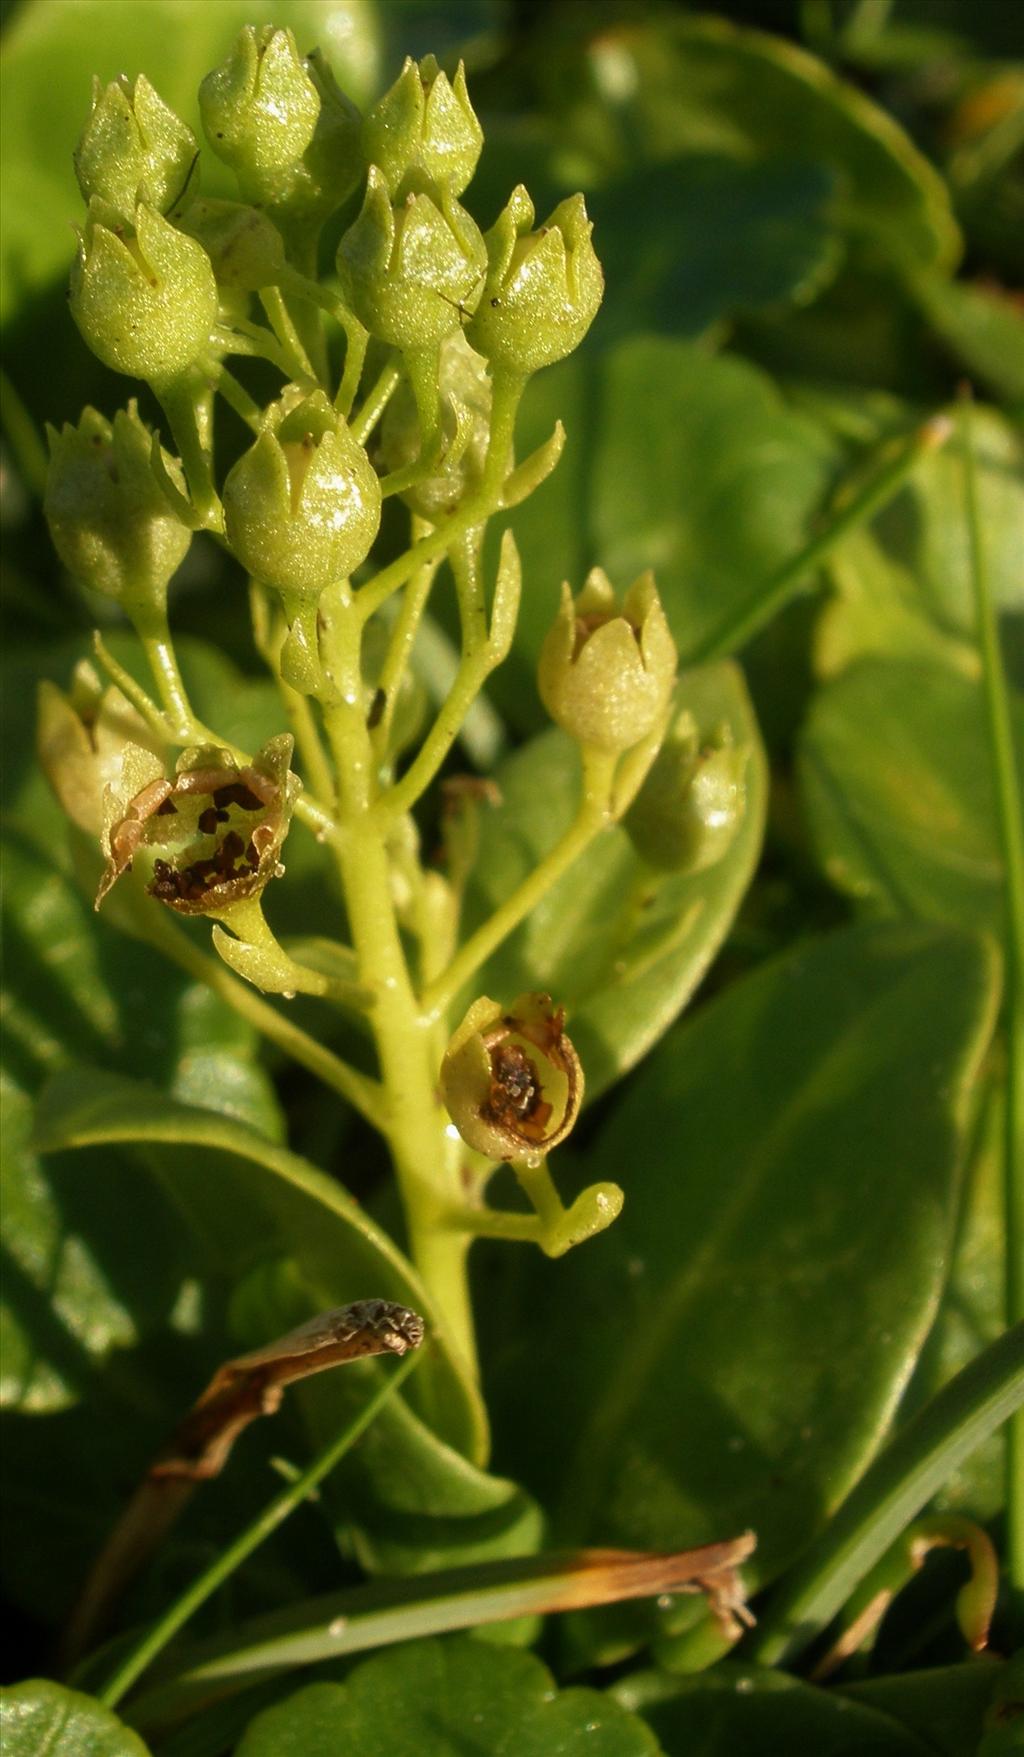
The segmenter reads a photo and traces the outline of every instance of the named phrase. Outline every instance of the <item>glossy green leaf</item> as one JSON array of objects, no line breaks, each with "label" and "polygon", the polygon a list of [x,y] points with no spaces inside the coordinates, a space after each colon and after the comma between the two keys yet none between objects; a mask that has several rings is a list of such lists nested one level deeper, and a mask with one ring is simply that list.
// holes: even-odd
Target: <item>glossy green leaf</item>
[{"label": "glossy green leaf", "polygon": [[[572,1039],[581,1057],[591,1096],[629,1068],[662,1034],[692,994],[725,937],[752,876],[760,851],[765,809],[765,763],[755,719],[738,669],[718,664],[683,675],[677,700],[691,709],[704,736],[725,724],[738,747],[748,747],[745,814],[734,841],[718,863],[694,875],[656,873],[639,858],[623,828],[607,831],[566,874],[474,980],[473,991],[508,997],[533,989],[548,991],[570,1012]],[[496,771],[503,802],[484,819],[481,853],[467,902],[466,927],[475,926],[525,877],[572,820],[579,794],[579,756],[574,744],[554,730],[523,747]]]},{"label": "glossy green leaf", "polygon": [[744,159],[797,158],[829,169],[838,181],[833,216],[861,251],[916,270],[925,265],[949,266],[958,256],[961,242],[944,181],[889,115],[814,57],[789,42],[715,18],[672,18],[640,23],[628,32],[605,32],[583,40],[566,31],[538,61],[538,74],[566,138],[603,170],[637,159],[655,161],[687,152],[716,152]]},{"label": "glossy green leaf", "polygon": [[814,1537],[771,1600],[750,1644],[754,1659],[776,1665],[798,1653],[829,1625],[856,1589],[958,1467],[1024,1405],[1024,1324],[1022,1320],[1003,1332],[902,1426],[873,1460],[826,1527]]},{"label": "glossy green leaf", "polygon": [[980,1655],[968,1663],[903,1674],[874,1677],[837,1686],[844,1696],[857,1705],[886,1714],[920,1737],[934,1757],[963,1757],[963,1753],[975,1750],[982,1733],[987,1709],[1007,1668],[996,1659]]},{"label": "glossy green leaf", "polygon": [[659,1745],[645,1724],[602,1693],[584,1688],[556,1692],[550,1672],[534,1657],[463,1638],[419,1642],[359,1664],[343,1683],[313,1683],[256,1717],[239,1745],[236,1757],[332,1757],[341,1750],[349,1757],[443,1757],[495,1757],[498,1752],[523,1757],[572,1757],[584,1749],[590,1757],[657,1757]]},{"label": "glossy green leaf", "polygon": [[[1003,931],[1002,866],[984,707],[979,687],[946,666],[867,657],[817,693],[799,745],[801,782],[811,832],[822,866],[833,883],[871,909]],[[1024,704],[1018,702],[1015,716],[1024,752]]]},{"label": "glossy green leaf", "polygon": [[1014,404],[1024,399],[1024,318],[1010,298],[986,287],[960,283],[941,277],[927,277],[916,283],[916,295],[936,332],[968,370],[988,390]]},{"label": "glossy green leaf", "polygon": [[[494,1411],[501,1455],[532,1489],[562,1498],[559,1535],[595,1542],[649,1545],[717,1539],[751,1527],[759,1538],[747,1578],[772,1579],[835,1508],[878,1448],[933,1318],[948,1261],[961,1149],[959,1116],[992,1027],[996,983],[991,956],[974,938],[917,926],[854,928],[805,945],[734,984],[660,1045],[586,1154],[576,1176],[617,1178],[626,1190],[625,1208],[613,1228],[559,1265],[557,1297],[548,1265],[531,1265],[509,1296],[516,1317],[503,1316]],[[525,1433],[502,1394],[542,1351],[549,1364],[531,1399],[531,1428]],[[549,1316],[554,1298],[572,1317],[572,1336],[551,1352]]]},{"label": "glossy green leaf", "polygon": [[668,1751],[695,1757],[779,1757],[779,1753],[813,1752],[814,1757],[932,1757],[933,1747],[884,1713],[782,1674],[726,1663],[699,1677],[677,1677],[655,1672],[641,1672],[627,1677],[613,1688],[614,1699],[643,1715]]},{"label": "glossy green leaf", "polygon": [[[816,641],[817,670],[831,676],[865,653],[941,659],[973,675],[975,614],[966,516],[962,449],[955,439],[920,459],[907,483],[872,523],[851,533],[835,550],[827,566],[835,595],[823,614]],[[979,506],[991,589],[1001,609],[1013,613],[1024,608],[1024,575],[1020,566],[1021,535],[1024,530],[1024,444],[1019,429],[993,409],[980,407],[972,412]],[[806,395],[799,401],[828,422],[838,436],[860,448],[912,429],[918,414],[910,405],[887,397],[861,396],[849,392]]]},{"label": "glossy green leaf", "polygon": [[307,1162],[227,1118],[181,1104],[144,1085],[89,1069],[59,1074],[44,1094],[39,1111],[37,1143],[41,1151],[120,1142],[150,1147],[160,1183],[170,1191],[203,1242],[206,1266],[236,1276],[282,1251],[295,1258],[321,1309],[363,1297],[392,1297],[423,1313],[433,1332],[429,1356],[415,1377],[429,1419],[458,1450],[478,1455],[485,1443],[482,1412],[465,1373],[446,1347],[431,1302],[411,1266],[340,1185]]},{"label": "glossy green leaf", "polygon": [[[723,155],[692,153],[636,172],[595,194],[587,209],[593,216],[607,288],[597,335],[606,345],[611,337],[641,329],[694,338],[714,324],[739,313],[812,299],[835,271],[841,251],[830,211],[834,180],[825,166],[774,159],[747,164]],[[662,224],[666,211],[674,216],[671,229]]]},{"label": "glossy green leaf", "polygon": [[148,1746],[113,1713],[92,1698],[48,1680],[35,1680],[4,1689],[0,1694],[0,1735],[6,1757],[95,1757],[148,1757]]},{"label": "glossy green leaf", "polygon": [[737,609],[804,545],[831,481],[839,449],[816,420],[789,408],[768,376],[739,358],[712,356],[690,343],[646,335],[625,340],[598,357],[565,362],[528,388],[518,444],[522,456],[546,438],[557,415],[569,436],[555,474],[516,512],[515,533],[530,591],[525,592],[512,662],[492,680],[494,696],[512,725],[531,727],[542,722],[534,677],[540,646],[557,610],[559,583],[567,577],[576,591],[596,558],[622,590],[643,569],[651,566],[682,657],[712,645],[729,626]]}]

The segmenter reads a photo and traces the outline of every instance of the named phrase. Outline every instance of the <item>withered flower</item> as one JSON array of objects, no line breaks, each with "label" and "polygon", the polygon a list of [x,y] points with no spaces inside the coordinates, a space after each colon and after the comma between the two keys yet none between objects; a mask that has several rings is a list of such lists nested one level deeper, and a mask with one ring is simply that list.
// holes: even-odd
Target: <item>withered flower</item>
[{"label": "withered flower", "polygon": [[300,785],[288,770],[294,741],[289,734],[269,740],[249,765],[239,766],[223,749],[208,747],[183,752],[174,777],[167,777],[154,754],[131,744],[125,751],[120,788],[107,790],[103,844],[108,860],[96,897],[97,909],[117,879],[143,855],[149,862],[148,893],[182,914],[221,915],[240,902],[260,894],[270,879],[282,873],[278,858]]},{"label": "withered flower", "polygon": [[565,1015],[545,993],[520,995],[506,1010],[485,996],[474,1003],[449,1043],[441,1068],[441,1094],[452,1119],[466,1143],[493,1160],[538,1159],[568,1136],[579,1110],[583,1093],[583,1072],[575,1051],[563,1028]]}]

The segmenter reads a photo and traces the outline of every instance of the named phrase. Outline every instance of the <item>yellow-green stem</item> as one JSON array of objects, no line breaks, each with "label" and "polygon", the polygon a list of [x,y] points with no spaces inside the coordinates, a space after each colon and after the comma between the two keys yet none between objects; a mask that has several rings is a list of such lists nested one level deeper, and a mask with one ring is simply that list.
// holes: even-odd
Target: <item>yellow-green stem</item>
[{"label": "yellow-green stem", "polygon": [[426,987],[421,998],[424,1019],[434,1021],[445,1011],[461,989],[498,946],[518,926],[602,829],[611,822],[610,802],[617,758],[613,754],[583,749],[583,794],[574,822],[534,870],[464,944],[444,975]]},{"label": "yellow-green stem", "polygon": [[343,699],[324,713],[338,777],[339,817],[344,834],[337,851],[360,982],[375,994],[371,1018],[386,1098],[384,1132],[391,1150],[407,1218],[411,1255],[441,1310],[452,1345],[475,1370],[475,1348],[466,1272],[469,1238],[442,1228],[441,1216],[455,1196],[456,1167],[437,1090],[437,1037],[421,1020],[395,913],[391,865],[385,841],[372,810],[376,788],[376,772],[360,670],[360,628],[349,594],[337,592],[322,613],[324,655]]}]

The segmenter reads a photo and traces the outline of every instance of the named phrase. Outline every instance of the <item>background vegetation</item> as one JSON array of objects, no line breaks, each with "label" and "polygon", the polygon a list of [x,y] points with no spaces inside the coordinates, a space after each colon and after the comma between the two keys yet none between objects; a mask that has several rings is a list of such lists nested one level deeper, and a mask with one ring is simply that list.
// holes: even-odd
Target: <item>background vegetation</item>
[{"label": "background vegetation", "polygon": [[[491,1461],[382,1417],[352,1465],[236,1573],[188,1634],[247,1646],[247,1618],[285,1604],[298,1631],[307,1599],[353,1581],[583,1544],[675,1549],[755,1528],[758,1630],[728,1659],[700,1600],[575,1614],[546,1625],[539,1650],[559,1682],[604,1693],[549,1701],[531,1624],[500,1625],[497,1645],[457,1635],[265,1686],[243,1757],[304,1749],[341,1727],[353,1752],[450,1750],[480,1712],[479,1751],[566,1753],[589,1715],[610,1756],[732,1750],[956,1754],[1009,1749],[1020,1678],[999,1658],[969,1658],[954,1604],[967,1564],[945,1547],[916,1575],[904,1534],[922,1514],[967,1516],[1024,1570],[1024,1485],[1007,1485],[1004,1415],[1020,1397],[1020,1350],[998,1350],[1023,1241],[1007,1228],[1008,1149],[1021,1102],[1020,944],[1006,906],[1006,814],[986,710],[1000,679],[978,634],[978,559],[999,620],[1010,717],[1024,758],[1024,319],[1024,73],[1012,61],[1020,18],[1012,0],[751,0],[704,13],[640,4],[502,5],[501,0],[217,0],[27,0],[5,10],[3,113],[6,202],[0,295],[7,373],[3,459],[5,847],[4,1590],[18,1621],[3,1662],[10,1679],[51,1671],[56,1632],[110,1523],[168,1430],[222,1358],[285,1327],[295,1279],[311,1271],[340,1304],[364,1272],[348,1229],[281,1177],[282,1144],[338,1176],[377,1221],[398,1225],[378,1147],[356,1118],[207,990],[91,912],[61,815],[34,763],[34,694],[43,677],[65,685],[97,619],[129,668],[133,643],[59,571],[40,512],[42,425],[123,403],[126,387],[88,356],[63,306],[78,197],[70,163],[93,75],[141,72],[194,125],[196,86],[246,22],[288,24],[366,105],[411,55],[464,56],[488,145],[467,203],[485,226],[521,179],[540,212],[582,187],[607,277],[606,302],[582,353],[533,382],[523,411],[521,455],[565,421],[563,464],[516,517],[525,602],[515,653],[466,729],[459,767],[496,767],[503,794],[472,894],[479,914],[560,831],[569,808],[566,761],[547,738],[532,673],[560,584],[599,562],[620,584],[652,565],[685,662],[740,661],[693,678],[709,709],[740,722],[754,752],[744,833],[714,881],[672,880],[639,932],[625,933],[620,901],[643,878],[624,854],[587,863],[487,967],[489,993],[547,987],[569,1006],[593,1101],[563,1158],[568,1190],[608,1177],[626,1188],[622,1219],[563,1262],[501,1243],[474,1247]],[[201,539],[176,586],[173,614],[197,711],[252,749],[280,724],[276,698],[253,653],[242,577]],[[332,1386],[247,1437],[225,1478],[201,1496],[125,1607],[126,1625],[154,1616],[270,1497],[275,1457],[303,1461],[345,1413],[347,1388]],[[297,827],[271,918],[278,933],[328,931],[338,905],[320,849]],[[973,383],[974,543],[960,440],[924,449],[914,437],[966,377]],[[248,1694],[152,1745],[182,1755],[231,1749],[255,1710]],[[874,1590],[897,1595],[884,1623],[825,1685],[811,1675]],[[420,661],[424,689],[443,694],[451,653],[442,607]],[[843,524],[860,489],[894,466],[903,484],[874,516]],[[452,1717],[430,1746],[415,1713],[444,1683]],[[992,1629],[995,1655],[1011,1651],[1019,1611],[1006,1591]],[[320,1033],[327,1017],[301,999],[294,1009]],[[110,1099],[90,1134],[82,1105]],[[111,1721],[109,1753],[136,1751]]]}]

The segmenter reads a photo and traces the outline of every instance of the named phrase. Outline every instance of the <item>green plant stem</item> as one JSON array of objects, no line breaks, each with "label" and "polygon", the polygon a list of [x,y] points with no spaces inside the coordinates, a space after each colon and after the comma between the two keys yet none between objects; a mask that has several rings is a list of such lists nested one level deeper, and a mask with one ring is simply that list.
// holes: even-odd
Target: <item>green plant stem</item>
[{"label": "green plant stem", "polygon": [[[409,665],[423,614],[440,564],[439,560],[418,570],[409,583],[392,629],[387,650],[377,684],[384,693],[385,703],[380,722],[373,732],[373,742],[379,760],[383,761],[388,746],[395,709],[401,684]],[[413,528],[416,535],[421,521],[414,519]]]},{"label": "green plant stem", "polygon": [[211,380],[228,405],[255,433],[259,431],[262,414],[260,406],[249,394],[230,370],[220,360],[210,360],[205,368]]},{"label": "green plant stem", "polygon": [[276,338],[284,353],[291,363],[289,377],[300,382],[304,378],[316,378],[314,368],[296,328],[295,323],[279,288],[269,285],[260,291],[259,297]]},{"label": "green plant stem", "polygon": [[420,1356],[411,1352],[379,1387],[363,1408],[297,1477],[282,1488],[263,1511],[176,1600],[121,1663],[104,1688],[98,1692],[98,1700],[112,1710],[188,1619],[239,1567],[257,1549],[332,1470],[367,1428],[418,1362]]},{"label": "green plant stem", "polygon": [[383,821],[392,820],[410,809],[423,794],[442,766],[462,728],[467,714],[495,664],[486,638],[464,650],[453,684],[415,758],[398,782],[382,796],[377,809]]},{"label": "green plant stem", "polygon": [[391,362],[381,372],[368,393],[358,412],[353,414],[349,428],[357,442],[364,445],[383,414],[401,378],[401,370],[398,364]]},{"label": "green plant stem", "polygon": [[250,583],[250,613],[254,642],[273,677],[290,723],[302,767],[315,794],[328,811],[333,812],[335,804],[334,776],[320,737],[310,700],[291,687],[280,674],[280,656],[286,633],[285,620],[270,603],[271,594],[253,579]]},{"label": "green plant stem", "polygon": [[233,975],[221,960],[200,950],[155,907],[139,925],[143,936],[194,979],[202,982],[266,1037],[341,1096],[375,1128],[384,1128],[384,1096],[377,1082],[354,1069],[259,996],[250,985]]},{"label": "green plant stem", "polygon": [[360,661],[361,629],[350,597],[339,593],[322,615],[324,653],[342,699],[324,712],[338,779],[340,821],[344,834],[337,852],[360,983],[372,991],[376,1000],[370,1015],[387,1103],[383,1131],[389,1144],[407,1216],[411,1254],[443,1315],[452,1346],[475,1371],[475,1348],[466,1274],[467,1238],[442,1228],[441,1215],[457,1196],[456,1165],[446,1131],[447,1120],[437,1094],[438,1036],[421,1020],[395,913],[391,865],[386,843],[373,811],[377,768],[366,720]]},{"label": "green plant stem", "polygon": [[[982,678],[1005,879],[1006,907],[1006,980],[1005,1011],[1008,1052],[1005,1110],[1004,1165],[1004,1199],[1006,1246],[1006,1321],[1009,1326],[1024,1319],[1024,806],[1022,802],[1022,778],[1018,774],[1007,682],[1000,649],[997,618],[989,581],[978,498],[969,409],[961,414],[966,506],[978,640],[982,663]],[[1006,1426],[1007,1565],[1018,1637],[1024,1633],[1024,1412],[1019,1412]]]},{"label": "green plant stem", "polygon": [[192,715],[173,647],[166,611],[149,610],[143,615],[133,618],[135,628],[157,687],[163,708],[175,737],[188,738]]},{"label": "green plant stem", "polygon": [[518,926],[600,832],[611,823],[610,802],[617,758],[607,753],[583,749],[583,790],[579,809],[571,826],[528,876],[463,945],[444,974],[424,989],[421,1000],[424,1019],[431,1023],[443,1013],[472,976],[500,944]]},{"label": "green plant stem", "polygon": [[468,532],[483,524],[500,505],[503,485],[510,468],[515,419],[525,382],[522,378],[496,374],[494,381],[490,439],[487,458],[479,486],[458,511],[417,542],[360,588],[356,601],[357,615],[365,622],[422,566],[441,558]]},{"label": "green plant stem", "polygon": [[223,531],[223,512],[214,481],[211,455],[204,441],[202,429],[206,426],[198,407],[199,393],[190,375],[152,387],[166,415],[174,441],[182,461],[192,503],[205,529]]},{"label": "green plant stem", "polygon": [[923,457],[943,445],[952,432],[952,422],[943,414],[927,421],[863,485],[844,506],[841,500],[820,532],[736,607],[724,624],[697,646],[684,649],[681,656],[684,665],[704,663],[723,657],[744,645],[759,629],[771,619],[849,532],[867,521],[891,500]]},{"label": "green plant stem", "polygon": [[872,1464],[768,1606],[745,1650],[758,1664],[769,1666],[785,1663],[827,1626],[868,1572],[920,1510],[976,1448],[1024,1405],[1024,1323],[1019,1323],[987,1347],[910,1420]]}]

